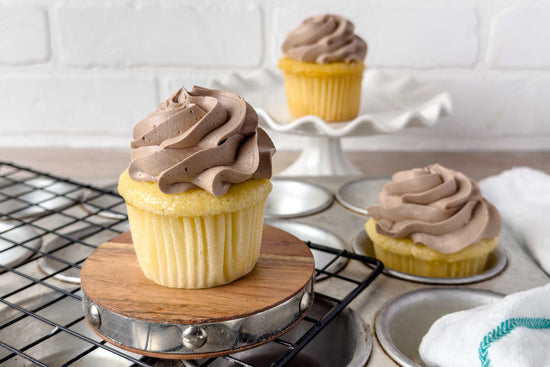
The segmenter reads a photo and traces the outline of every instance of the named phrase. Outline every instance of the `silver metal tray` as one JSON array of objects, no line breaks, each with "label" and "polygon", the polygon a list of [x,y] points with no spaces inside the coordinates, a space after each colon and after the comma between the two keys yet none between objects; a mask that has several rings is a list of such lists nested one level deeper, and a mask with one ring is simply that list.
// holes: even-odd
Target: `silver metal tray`
[{"label": "silver metal tray", "polygon": [[[499,274],[506,268],[508,261],[506,253],[502,246],[498,246],[488,257],[486,270],[482,273],[468,277],[454,278],[443,278],[419,276],[401,272],[385,267],[383,271],[386,274],[398,278],[410,281],[429,284],[446,285],[453,285],[468,284],[483,281],[491,278]],[[352,247],[354,252],[361,255],[375,257],[373,243],[364,229],[352,240]]]},{"label": "silver metal tray", "polygon": [[[42,239],[39,235],[38,232],[28,225],[23,225],[16,221],[0,221],[0,265],[8,267],[14,267],[26,260],[28,258],[36,253],[30,249],[39,249],[42,243]],[[13,242],[17,244],[15,246]],[[20,246],[21,242],[23,246]]]},{"label": "silver metal tray", "polygon": [[[362,367],[367,363],[372,349],[372,339],[368,327],[360,316],[350,308],[345,308],[322,332],[285,366],[292,367],[340,367],[344,366],[351,367]],[[282,346],[275,343],[270,343],[235,354],[238,359],[256,367],[267,367],[282,353]],[[293,329],[280,338],[286,341],[294,342],[306,332],[311,326],[310,322],[303,320]],[[308,315],[316,319],[329,311],[335,305],[321,299],[316,299]],[[163,367],[176,366],[187,366],[192,367],[201,365],[205,360],[198,361],[184,361],[172,362],[166,361],[158,364]],[[235,366],[232,362],[218,358],[210,367]]]},{"label": "silver metal tray", "polygon": [[329,207],[333,201],[333,195],[327,190],[319,186],[313,184],[300,181],[285,179],[272,179],[273,189],[267,199],[265,213],[265,218],[290,218],[309,215],[319,212]]},{"label": "silver metal tray", "polygon": [[391,177],[381,177],[379,178],[363,178],[348,182],[340,187],[338,189],[335,194],[336,200],[344,207],[360,214],[369,215],[366,208],[370,205],[376,204],[378,201],[378,195],[382,190],[384,184],[390,181]]},{"label": "silver metal tray", "polygon": [[419,355],[418,348],[423,337],[435,321],[446,314],[469,309],[498,301],[502,298],[502,294],[485,290],[466,288],[426,288],[404,294],[385,304],[376,317],[375,325],[376,335],[382,347],[391,358],[402,366],[407,367],[424,367]]},{"label": "silver metal tray", "polygon": [[[304,242],[309,241],[315,243],[321,244],[325,246],[340,250],[347,250],[348,248],[344,242],[340,237],[333,233],[324,229],[311,225],[297,222],[280,220],[266,220],[265,223],[281,229],[292,234]],[[316,268],[323,268],[333,260],[336,256],[325,252],[322,252],[312,249]],[[327,271],[334,273],[336,273],[345,267],[349,259],[340,256],[338,259],[327,267]],[[325,274],[321,273],[316,276],[316,280],[321,280],[326,278]]]}]

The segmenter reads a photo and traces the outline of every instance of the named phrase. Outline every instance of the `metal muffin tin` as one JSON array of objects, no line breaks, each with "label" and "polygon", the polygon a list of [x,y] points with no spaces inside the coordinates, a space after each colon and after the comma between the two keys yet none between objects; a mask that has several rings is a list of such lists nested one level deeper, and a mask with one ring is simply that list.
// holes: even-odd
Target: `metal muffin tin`
[{"label": "metal muffin tin", "polygon": [[[480,282],[491,278],[499,274],[506,268],[508,261],[506,253],[500,245],[495,250],[489,254],[485,271],[479,274],[467,277],[453,278],[443,278],[419,276],[398,271],[385,267],[383,272],[394,277],[410,281],[429,284],[446,285],[456,285]],[[364,229],[352,240],[352,248],[357,254],[374,257],[374,249],[372,241]]]},{"label": "metal muffin tin", "polygon": [[[39,249],[42,243],[42,239],[39,235],[38,232],[28,225],[23,225],[16,221],[0,221],[0,265],[8,267],[14,267],[21,263],[36,253],[33,250]],[[18,244],[23,244],[23,246],[19,246]]]},{"label": "metal muffin tin", "polygon": [[[346,250],[348,249],[345,243],[340,237],[333,233],[324,229],[312,225],[289,221],[279,220],[266,220],[265,223],[281,229],[292,234],[304,242],[308,241],[321,244],[339,250]],[[326,252],[322,252],[312,249],[315,262],[315,267],[321,269],[331,262],[335,256]],[[341,257],[328,266],[326,270],[332,273],[336,273],[343,269],[347,263],[349,259]],[[316,280],[321,280],[327,277],[325,274],[321,273],[316,276]]]},{"label": "metal muffin tin", "polygon": [[[547,284],[550,279],[518,245],[518,239],[509,234],[509,230],[505,225],[499,237],[499,245],[505,252],[508,258],[508,264],[502,272],[487,280],[469,284],[468,288],[487,289],[504,294],[508,294]],[[428,287],[424,284],[410,281],[391,276],[379,277],[354,300],[351,306],[367,325],[375,325],[376,317],[387,302],[409,292]],[[367,216],[351,210],[341,205],[332,205],[326,209],[313,215],[301,217],[299,222],[323,228],[335,234],[343,240],[345,244],[350,244],[364,226]],[[90,347],[69,334],[62,332],[32,349],[34,357],[45,357],[44,361],[51,365],[58,365],[65,362],[68,353]],[[343,329],[332,329],[330,323],[325,327],[330,333],[318,335],[327,338],[316,352],[322,358],[343,354],[348,355],[347,343],[354,347],[354,339],[350,339]],[[12,341],[18,346],[18,338],[32,341],[53,331],[36,328],[36,324],[30,316],[0,332],[0,337],[6,334],[5,340]],[[64,297],[64,304],[57,303],[41,311],[41,315],[50,318],[64,317],[69,321],[82,314],[80,302],[70,297]],[[79,365],[87,366],[106,365],[131,365],[132,363],[117,357],[102,348],[98,349],[78,361]],[[358,177],[295,177],[297,181],[319,185],[330,192],[334,192]],[[395,367],[399,365],[385,351],[377,341],[372,346],[372,350],[367,366],[386,367]],[[335,277],[330,277],[315,284],[316,292],[339,298],[346,294],[346,290],[341,288],[342,282]],[[352,261],[337,275],[360,278],[369,270],[358,262]],[[84,320],[71,327],[97,340],[97,336],[88,327]],[[256,363],[260,366],[268,366],[269,362],[263,363],[263,355],[258,346],[258,357],[253,356],[257,348],[247,351],[251,357],[248,361]],[[162,366],[182,366],[192,362],[158,360],[150,364]],[[219,357],[211,363],[207,362],[209,366],[234,366],[238,364]],[[33,272],[33,277],[40,278],[38,267],[31,263],[29,267]],[[372,188],[370,192],[364,192],[370,197],[375,198],[381,190]],[[31,293],[43,291],[43,287],[31,287],[24,291]],[[51,278],[51,283],[66,288],[67,284]],[[449,291],[454,292],[461,289],[454,286],[448,286]],[[2,357],[9,354],[9,350],[0,349]],[[313,348],[317,343],[314,339],[308,346]],[[309,359],[298,365],[308,365]],[[365,365],[358,362],[349,366]],[[50,325],[39,323],[43,328]],[[20,332],[22,326],[27,332]],[[20,312],[13,312],[17,317]],[[362,347],[357,347],[359,354]],[[336,365],[346,365],[344,362]],[[0,179],[0,186],[4,183]],[[10,276],[9,272],[3,276]],[[322,359],[320,365],[324,366]]]},{"label": "metal muffin tin", "polygon": [[[285,366],[292,367],[339,367],[343,366],[352,367],[362,367],[367,363],[372,349],[372,339],[369,329],[361,317],[350,308],[346,308],[310,343],[293,359]],[[281,352],[281,346],[276,343],[270,343],[233,355],[240,360],[253,366],[269,366]],[[311,326],[310,322],[303,320],[294,328],[279,338],[286,341],[293,342],[301,337]],[[316,319],[325,314],[335,305],[325,300],[316,298],[312,307],[308,314]],[[202,365],[205,360],[177,362],[161,366],[181,366],[193,367]],[[211,366],[216,367],[231,367],[236,365],[228,360],[217,359]]]},{"label": "metal muffin tin", "polygon": [[378,201],[378,195],[382,190],[384,184],[390,181],[391,177],[382,177],[378,178],[363,178],[351,181],[346,183],[340,187],[338,189],[335,194],[336,200],[344,207],[360,214],[368,215],[367,208],[370,205],[376,204]]},{"label": "metal muffin tin", "polygon": [[389,302],[381,309],[376,318],[375,325],[376,335],[382,347],[391,358],[404,367],[424,367],[419,355],[418,348],[423,337],[435,321],[446,314],[466,310],[495,302],[501,299],[504,295],[486,290],[463,288],[427,288],[404,294]]},{"label": "metal muffin tin", "polygon": [[313,184],[295,180],[285,179],[272,179],[273,189],[266,202],[265,218],[290,218],[310,215],[321,211],[329,207],[333,201],[333,195],[328,191],[320,186]]}]

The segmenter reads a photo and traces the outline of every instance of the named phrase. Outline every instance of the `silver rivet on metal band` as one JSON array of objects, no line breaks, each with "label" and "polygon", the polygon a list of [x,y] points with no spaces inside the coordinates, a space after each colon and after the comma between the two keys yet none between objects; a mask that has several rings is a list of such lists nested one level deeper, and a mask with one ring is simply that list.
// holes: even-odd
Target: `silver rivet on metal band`
[{"label": "silver rivet on metal band", "polygon": [[98,307],[95,304],[91,303],[89,307],[89,321],[94,328],[98,329],[101,324],[101,318]]},{"label": "silver rivet on metal band", "polygon": [[184,346],[190,349],[197,349],[203,346],[207,341],[207,335],[204,329],[194,326],[189,326],[183,331],[182,338]]},{"label": "silver rivet on metal band", "polygon": [[300,313],[301,313],[305,312],[308,308],[311,302],[311,297],[309,293],[310,292],[305,292],[302,297],[300,303]]}]

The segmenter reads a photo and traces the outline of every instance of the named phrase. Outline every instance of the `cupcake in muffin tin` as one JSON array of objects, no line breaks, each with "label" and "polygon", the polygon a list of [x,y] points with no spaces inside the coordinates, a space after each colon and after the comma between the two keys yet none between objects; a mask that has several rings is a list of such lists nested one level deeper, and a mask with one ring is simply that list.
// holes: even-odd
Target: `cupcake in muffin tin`
[{"label": "cupcake in muffin tin", "polygon": [[419,276],[447,278],[466,277],[484,272],[488,255],[496,248],[501,227],[501,218],[495,207],[483,197],[478,184],[462,174],[439,165],[435,164],[428,167],[398,172],[393,175],[392,181],[385,185],[379,197],[379,205],[368,206],[370,218],[366,223],[365,228],[374,245],[375,256],[391,269]]}]

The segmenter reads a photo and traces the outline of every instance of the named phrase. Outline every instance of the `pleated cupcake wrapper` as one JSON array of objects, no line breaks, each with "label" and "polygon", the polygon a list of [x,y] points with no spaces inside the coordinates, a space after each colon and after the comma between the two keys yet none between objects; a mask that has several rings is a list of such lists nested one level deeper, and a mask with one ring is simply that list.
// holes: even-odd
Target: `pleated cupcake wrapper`
[{"label": "pleated cupcake wrapper", "polygon": [[441,261],[437,262],[430,262],[413,257],[409,255],[400,255],[386,250],[374,244],[375,257],[383,262],[385,266],[394,270],[405,273],[412,274],[419,276],[453,278],[473,276],[482,272],[485,268],[488,254],[482,255],[474,258],[448,262]]},{"label": "pleated cupcake wrapper", "polygon": [[307,115],[316,115],[329,122],[343,121],[350,120],[356,117],[359,112],[361,92],[362,71],[344,74],[333,76],[314,76],[284,72],[284,79],[285,87],[289,109],[292,115],[299,117]]},{"label": "pleated cupcake wrapper", "polygon": [[211,216],[193,217],[165,216],[152,213],[127,204],[129,220],[135,249],[140,267],[146,277],[163,286],[179,288],[208,288],[229,283],[249,273],[254,267],[259,257],[262,235],[265,200],[239,211],[229,212]]}]

